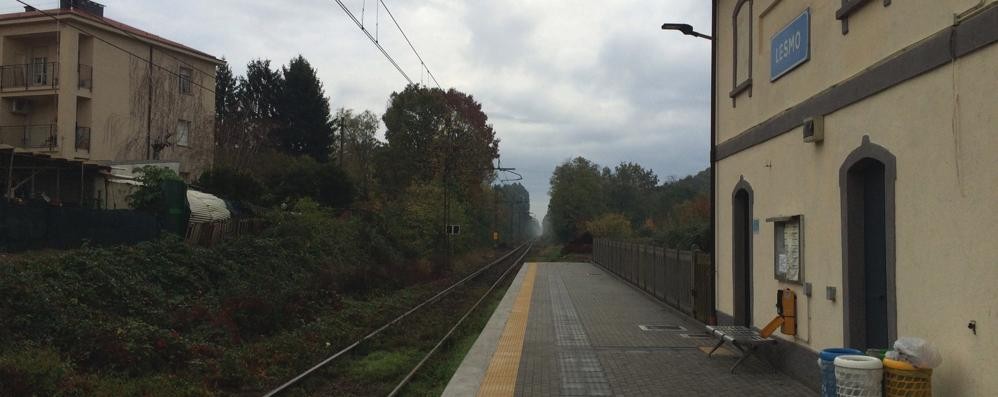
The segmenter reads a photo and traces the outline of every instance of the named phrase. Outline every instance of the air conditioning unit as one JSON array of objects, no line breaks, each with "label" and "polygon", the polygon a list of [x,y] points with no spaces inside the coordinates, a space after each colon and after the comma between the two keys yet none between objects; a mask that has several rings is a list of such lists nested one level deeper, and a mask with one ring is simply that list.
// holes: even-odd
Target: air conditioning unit
[{"label": "air conditioning unit", "polygon": [[31,106],[31,102],[25,99],[17,98],[13,98],[12,103],[11,112],[17,114],[25,114],[29,112]]}]

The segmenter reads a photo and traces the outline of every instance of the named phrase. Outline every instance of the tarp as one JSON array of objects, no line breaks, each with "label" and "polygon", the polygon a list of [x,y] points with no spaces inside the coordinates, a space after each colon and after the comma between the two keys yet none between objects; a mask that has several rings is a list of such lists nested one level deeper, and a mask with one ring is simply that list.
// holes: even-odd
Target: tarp
[{"label": "tarp", "polygon": [[231,213],[227,208],[225,201],[218,197],[210,194],[193,190],[188,190],[187,195],[190,208],[190,223],[208,223],[226,220],[231,218]]}]

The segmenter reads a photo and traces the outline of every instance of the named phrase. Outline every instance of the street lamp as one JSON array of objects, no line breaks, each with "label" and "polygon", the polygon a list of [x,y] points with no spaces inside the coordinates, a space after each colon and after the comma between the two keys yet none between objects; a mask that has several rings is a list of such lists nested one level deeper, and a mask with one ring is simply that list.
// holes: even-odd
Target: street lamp
[{"label": "street lamp", "polygon": [[686,35],[703,38],[708,40],[712,40],[711,36],[694,31],[693,27],[689,24],[671,23],[666,23],[661,26],[662,30],[675,30],[680,32]]},{"label": "street lamp", "polygon": [[[666,23],[661,26],[661,30],[676,30],[686,35],[711,40],[711,97],[710,144],[710,205],[711,209],[710,220],[710,231],[712,243],[711,253],[716,259],[717,251],[717,233],[716,229],[717,217],[716,171],[717,155],[716,151],[717,137],[716,115],[717,107],[717,43],[713,41],[712,36],[696,32],[690,24]],[[712,21],[714,25],[712,35],[716,35],[717,9],[717,0],[713,0],[712,9]],[[716,279],[712,282],[717,284]]]}]

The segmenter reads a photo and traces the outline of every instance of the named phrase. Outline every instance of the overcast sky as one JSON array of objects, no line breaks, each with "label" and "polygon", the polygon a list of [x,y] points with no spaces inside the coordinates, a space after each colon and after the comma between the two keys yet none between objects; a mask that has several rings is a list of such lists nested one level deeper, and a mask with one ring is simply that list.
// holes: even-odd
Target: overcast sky
[{"label": "overcast sky", "polygon": [[[385,0],[443,88],[453,87],[474,96],[483,105],[501,140],[502,165],[519,169],[532,198],[531,210],[540,220],[547,211],[549,178],[556,165],[574,156],[583,156],[606,166],[630,160],[654,170],[662,179],[690,174],[708,167],[709,125],[709,41],[658,29],[666,21],[687,22],[708,33],[710,29],[710,3],[702,0],[639,1],[635,0]],[[368,109],[383,114],[389,95],[407,83],[333,0],[103,0],[105,15],[228,60],[237,74],[242,74],[249,59],[264,58],[281,65],[301,53],[317,68],[334,108]],[[383,10],[377,19],[374,0],[343,0],[359,19],[365,2],[364,21],[370,31],[378,30],[380,42],[415,82],[426,81],[417,60]],[[37,2],[43,6],[57,3],[49,0]]]}]

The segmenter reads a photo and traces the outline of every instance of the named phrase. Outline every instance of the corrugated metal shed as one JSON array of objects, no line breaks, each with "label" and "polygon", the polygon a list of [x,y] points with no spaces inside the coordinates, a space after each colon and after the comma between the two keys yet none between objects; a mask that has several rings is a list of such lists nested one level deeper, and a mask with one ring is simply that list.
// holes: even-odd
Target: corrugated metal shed
[{"label": "corrugated metal shed", "polygon": [[187,190],[187,196],[191,212],[190,219],[190,223],[208,223],[226,220],[231,218],[231,214],[226,205],[225,201],[213,195],[193,190]]}]

